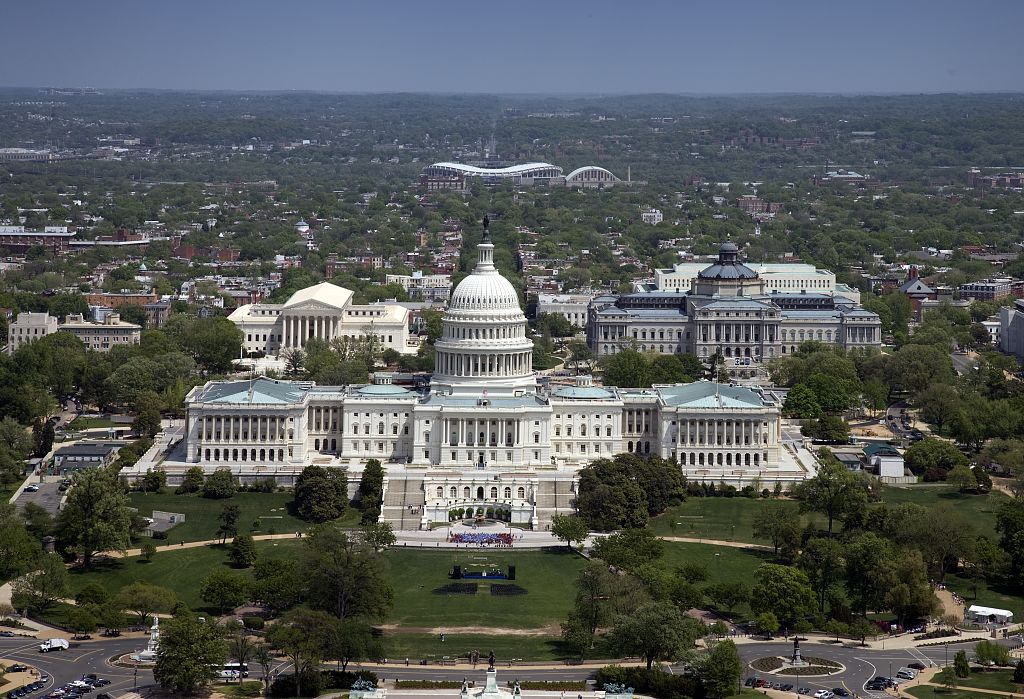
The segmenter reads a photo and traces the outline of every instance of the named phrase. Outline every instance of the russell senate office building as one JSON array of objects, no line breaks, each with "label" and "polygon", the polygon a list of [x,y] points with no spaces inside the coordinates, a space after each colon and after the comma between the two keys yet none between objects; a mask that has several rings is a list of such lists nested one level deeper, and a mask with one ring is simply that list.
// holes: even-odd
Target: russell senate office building
[{"label": "russell senate office building", "polygon": [[171,483],[179,482],[186,469],[199,465],[209,473],[227,467],[244,482],[270,477],[287,486],[309,464],[346,470],[354,486],[367,459],[376,458],[386,465],[383,519],[398,529],[428,528],[432,522],[447,522],[449,509],[470,506],[510,510],[512,522],[543,530],[555,513],[571,513],[580,468],[598,458],[625,452],[674,458],[690,480],[736,484],[795,483],[807,477],[809,466],[780,441],[780,400],[768,390],[706,382],[632,389],[594,387],[589,377],[579,377],[574,386],[540,386],[532,367],[532,345],[515,287],[497,271],[493,261],[494,246],[485,234],[475,269],[455,288],[443,320],[443,333],[436,343],[436,367],[428,390],[416,391],[392,384],[388,375],[379,373],[369,385],[327,386],[265,378],[208,382],[187,394],[185,435],[161,464]]}]

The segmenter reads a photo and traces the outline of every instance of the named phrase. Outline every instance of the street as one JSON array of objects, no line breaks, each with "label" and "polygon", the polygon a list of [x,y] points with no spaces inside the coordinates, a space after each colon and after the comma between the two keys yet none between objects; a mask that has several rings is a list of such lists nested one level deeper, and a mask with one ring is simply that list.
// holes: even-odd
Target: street
[{"label": "street", "polygon": [[[38,693],[43,697],[49,688],[61,685],[91,672],[113,681],[104,691],[119,693],[153,682],[152,671],[140,669],[136,678],[133,669],[112,666],[109,660],[145,647],[146,638],[105,638],[73,643],[69,650],[40,654],[37,639],[23,638],[0,638],[0,659],[31,664],[50,677],[47,687]],[[842,663],[844,671],[825,677],[778,676],[757,672],[746,665],[742,677],[759,677],[806,687],[812,690],[842,686],[859,695],[881,699],[888,695],[864,690],[864,684],[877,675],[890,676],[899,668],[913,662],[940,665],[951,662],[957,650],[970,650],[977,640],[923,648],[874,649],[807,641],[801,648],[804,657],[817,657]],[[383,664],[372,663],[354,664],[350,667],[373,670],[381,680],[409,679],[461,681],[463,677],[481,680],[487,663],[479,663],[474,671],[464,666],[419,665],[415,658],[407,665],[403,659]],[[499,658],[496,664],[500,674],[523,680],[567,680],[592,678],[595,665],[560,665],[551,662],[540,664],[517,663],[511,666]],[[759,657],[792,655],[792,641],[780,639],[772,642],[739,643],[738,648],[745,665]],[[259,670],[250,664],[250,679],[259,679]],[[669,671],[678,672],[684,668],[681,664],[668,667]],[[280,662],[275,670],[287,671],[287,663]]]}]

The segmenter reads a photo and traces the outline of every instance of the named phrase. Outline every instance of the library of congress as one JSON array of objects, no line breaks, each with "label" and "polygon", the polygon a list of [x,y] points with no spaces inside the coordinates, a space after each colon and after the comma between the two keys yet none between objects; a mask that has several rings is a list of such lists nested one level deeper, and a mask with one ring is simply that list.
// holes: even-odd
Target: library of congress
[{"label": "library of congress", "polygon": [[186,469],[199,465],[208,473],[227,467],[244,482],[270,477],[287,486],[309,464],[345,470],[354,485],[367,459],[379,459],[386,467],[384,506],[380,517],[398,529],[417,529],[448,520],[449,509],[464,507],[493,507],[509,511],[514,524],[544,529],[554,513],[571,513],[580,469],[593,460],[624,452],[673,458],[690,480],[741,485],[797,482],[807,477],[807,467],[780,441],[780,403],[770,391],[703,381],[637,390],[594,386],[589,377],[578,377],[574,385],[541,387],[532,368],[532,343],[515,288],[493,266],[494,246],[485,235],[475,269],[453,292],[436,345],[436,364],[429,389],[420,391],[393,384],[389,374],[377,374],[369,385],[327,386],[265,378],[209,382],[192,390],[186,398],[187,413],[185,435],[162,465],[171,483],[179,482]]}]

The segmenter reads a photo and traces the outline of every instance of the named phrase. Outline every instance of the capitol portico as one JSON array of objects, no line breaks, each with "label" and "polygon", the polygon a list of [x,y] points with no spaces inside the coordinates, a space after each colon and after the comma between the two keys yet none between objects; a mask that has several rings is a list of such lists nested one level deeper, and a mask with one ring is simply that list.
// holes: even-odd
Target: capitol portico
[{"label": "capitol portico", "polygon": [[[513,523],[542,529],[556,512],[572,512],[578,470],[595,459],[625,452],[674,459],[690,480],[739,484],[803,481],[809,471],[780,442],[780,400],[768,390],[707,382],[628,389],[595,386],[589,377],[578,377],[574,384],[540,388],[532,368],[532,344],[516,290],[494,267],[492,242],[485,235],[475,270],[455,288],[436,347],[436,365],[429,391],[419,391],[393,384],[389,374],[377,374],[372,384],[356,386],[318,386],[313,383],[267,379],[213,381],[193,389],[186,398],[186,430],[182,442],[161,465],[176,484],[188,468],[198,465],[208,472],[227,467],[245,482],[270,477],[287,486],[310,463],[346,470],[353,485],[367,460],[374,457],[386,465],[383,518],[397,528],[422,528],[447,520],[450,509],[471,505],[506,509]],[[281,332],[274,348],[299,346],[318,333],[337,336],[338,328],[310,311],[323,302],[346,309],[348,290],[321,285],[299,292],[269,317]],[[259,319],[258,309],[249,309],[246,317]]]}]

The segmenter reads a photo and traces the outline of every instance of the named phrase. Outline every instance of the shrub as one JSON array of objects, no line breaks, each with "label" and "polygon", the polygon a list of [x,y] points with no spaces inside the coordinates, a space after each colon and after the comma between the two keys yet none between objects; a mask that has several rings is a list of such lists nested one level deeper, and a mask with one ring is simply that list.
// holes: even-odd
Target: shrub
[{"label": "shrub", "polygon": [[258,616],[244,616],[242,619],[243,627],[249,630],[261,630],[265,627],[265,622],[263,618]]},{"label": "shrub", "polygon": [[[376,674],[367,670],[360,670],[355,672],[334,670],[325,670],[320,672],[321,687],[333,689],[350,689],[356,680],[365,680],[375,685],[379,682]],[[461,681],[457,686],[461,688]]]},{"label": "shrub", "polygon": [[321,693],[322,685],[321,674],[317,672],[306,672],[302,674],[299,686],[300,691],[296,693],[296,678],[294,673],[279,676],[269,687],[269,696],[283,699],[298,696],[317,696]]},{"label": "shrub", "polygon": [[939,468],[929,468],[924,472],[922,477],[924,482],[941,482],[946,480],[947,476],[947,471]]},{"label": "shrub", "polygon": [[598,688],[608,684],[621,684],[632,687],[637,694],[644,694],[663,699],[675,699],[679,697],[701,697],[705,694],[696,677],[670,674],[658,668],[653,668],[649,671],[642,667],[624,667],[613,665],[600,668],[595,675],[595,683]]}]

